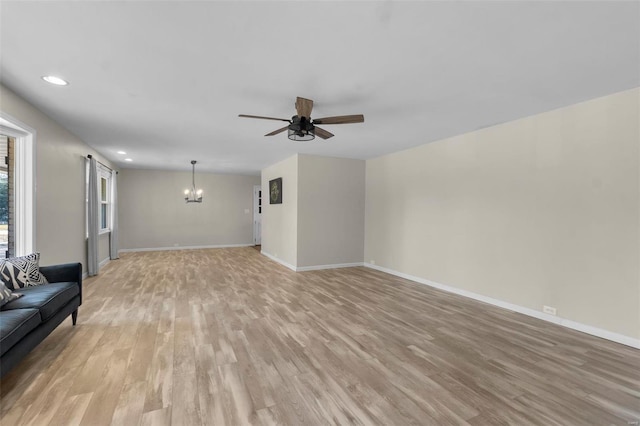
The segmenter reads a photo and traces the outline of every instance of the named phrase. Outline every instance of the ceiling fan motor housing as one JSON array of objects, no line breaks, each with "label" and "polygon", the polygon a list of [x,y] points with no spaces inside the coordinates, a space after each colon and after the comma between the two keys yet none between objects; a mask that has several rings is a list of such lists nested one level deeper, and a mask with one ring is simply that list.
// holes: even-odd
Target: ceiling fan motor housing
[{"label": "ceiling fan motor housing", "polygon": [[298,130],[309,131],[313,130],[315,126],[312,123],[310,119],[306,117],[301,117],[296,115],[291,118],[291,124],[289,125],[289,129],[294,130]]}]

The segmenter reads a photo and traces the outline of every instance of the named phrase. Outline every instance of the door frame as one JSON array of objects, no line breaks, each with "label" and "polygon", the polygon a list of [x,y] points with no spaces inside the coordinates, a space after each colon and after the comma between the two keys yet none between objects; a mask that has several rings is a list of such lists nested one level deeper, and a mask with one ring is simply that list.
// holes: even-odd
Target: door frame
[{"label": "door frame", "polygon": [[261,245],[262,213],[262,209],[263,205],[261,201],[261,196],[262,190],[261,185],[254,185],[253,194],[253,241],[254,245]]}]

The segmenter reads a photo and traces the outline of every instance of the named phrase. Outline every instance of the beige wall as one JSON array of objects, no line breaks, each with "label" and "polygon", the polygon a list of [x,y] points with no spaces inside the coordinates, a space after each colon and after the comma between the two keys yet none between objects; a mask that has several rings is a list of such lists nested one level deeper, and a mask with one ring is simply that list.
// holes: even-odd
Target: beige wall
[{"label": "beige wall", "polygon": [[367,161],[365,262],[374,261],[379,266],[540,311],[543,305],[555,307],[560,317],[634,338],[640,338],[639,212],[639,89],[635,89]]},{"label": "beige wall", "polygon": [[260,177],[254,176],[226,175],[196,172],[196,187],[204,190],[202,203],[185,203],[183,191],[191,186],[192,172],[180,172],[130,169],[122,169],[118,175],[119,215],[120,232],[119,237],[121,249],[137,249],[231,245],[251,245],[253,241],[253,186],[260,184]]},{"label": "beige wall", "polygon": [[[36,130],[36,238],[35,249],[41,252],[41,265],[47,265],[68,262],[81,262],[86,266],[86,254],[85,159],[88,154],[92,154],[101,162],[110,167],[109,162],[98,154],[81,140],[66,130],[27,102],[5,87],[0,84],[0,110]],[[108,249],[104,252],[104,245],[100,242],[99,260],[108,257]],[[101,240],[109,237],[104,235]]]},{"label": "beige wall", "polygon": [[[298,201],[298,154],[262,170],[262,179],[261,179],[263,207],[262,222],[262,252],[276,258],[293,267],[297,266],[297,239]],[[282,176],[282,204],[269,204],[269,181]]]},{"label": "beige wall", "polygon": [[364,245],[365,166],[365,161],[307,155],[299,155],[298,166],[298,229],[297,236],[298,246],[297,267],[359,263],[363,263]]}]

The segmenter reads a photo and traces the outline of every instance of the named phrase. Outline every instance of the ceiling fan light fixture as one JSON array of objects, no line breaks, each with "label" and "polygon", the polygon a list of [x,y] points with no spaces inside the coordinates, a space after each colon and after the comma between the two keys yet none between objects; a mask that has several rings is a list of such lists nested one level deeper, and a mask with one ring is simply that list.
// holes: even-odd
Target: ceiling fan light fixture
[{"label": "ceiling fan light fixture", "polygon": [[315,128],[311,121],[307,117],[301,116],[292,116],[291,123],[288,127],[288,139],[295,141],[309,141],[315,139]]},{"label": "ceiling fan light fixture", "polygon": [[313,128],[309,129],[304,129],[296,130],[289,128],[288,131],[288,139],[295,141],[309,141],[315,139],[315,133]]}]

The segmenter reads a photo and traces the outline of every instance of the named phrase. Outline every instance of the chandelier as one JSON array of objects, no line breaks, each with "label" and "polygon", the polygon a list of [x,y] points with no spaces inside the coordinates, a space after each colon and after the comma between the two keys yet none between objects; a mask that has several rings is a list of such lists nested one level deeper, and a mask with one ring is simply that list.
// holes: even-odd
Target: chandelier
[{"label": "chandelier", "polygon": [[191,160],[192,168],[192,185],[191,189],[185,189],[184,194],[186,203],[202,203],[202,194],[203,192],[201,188],[196,190],[195,181],[195,168],[196,160]]}]

